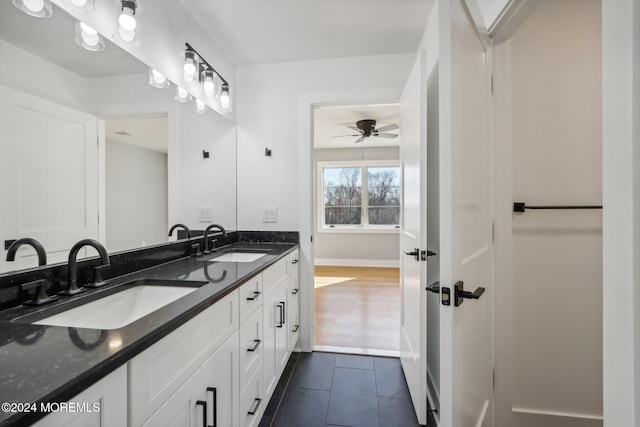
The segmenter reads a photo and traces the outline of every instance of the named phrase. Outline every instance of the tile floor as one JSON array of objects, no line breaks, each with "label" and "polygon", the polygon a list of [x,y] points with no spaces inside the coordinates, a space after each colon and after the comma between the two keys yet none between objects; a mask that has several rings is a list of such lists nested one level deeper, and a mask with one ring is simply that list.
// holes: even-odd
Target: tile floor
[{"label": "tile floor", "polygon": [[289,362],[260,423],[260,427],[324,427],[337,426],[360,427],[407,427],[420,426],[417,422],[399,360],[394,358],[314,352],[312,353],[293,353]]}]

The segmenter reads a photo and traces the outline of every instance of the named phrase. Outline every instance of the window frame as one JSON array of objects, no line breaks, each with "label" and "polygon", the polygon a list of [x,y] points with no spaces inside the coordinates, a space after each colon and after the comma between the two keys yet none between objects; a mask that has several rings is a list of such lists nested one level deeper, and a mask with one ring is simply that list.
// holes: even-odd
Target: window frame
[{"label": "window frame", "polygon": [[[369,208],[368,201],[369,197],[368,192],[368,168],[385,167],[394,167],[398,168],[398,178],[400,189],[400,194],[402,195],[402,172],[400,160],[353,160],[349,161],[320,161],[316,162],[316,177],[317,232],[322,233],[385,233],[396,234],[400,232],[402,223],[402,196],[400,198],[400,212],[398,225],[392,225],[368,224]],[[360,168],[362,171],[362,212],[361,214],[362,224],[329,225],[325,224],[324,187],[324,168]]]}]

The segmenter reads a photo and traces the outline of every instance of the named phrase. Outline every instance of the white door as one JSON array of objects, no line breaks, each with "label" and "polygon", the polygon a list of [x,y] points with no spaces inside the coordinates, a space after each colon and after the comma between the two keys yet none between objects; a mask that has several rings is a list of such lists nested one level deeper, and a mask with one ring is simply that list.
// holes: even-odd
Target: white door
[{"label": "white door", "polygon": [[[441,427],[493,426],[493,346],[492,323],[493,280],[492,201],[491,78],[491,59],[462,0],[439,2],[440,14],[439,104],[440,124],[440,279],[442,298],[440,312],[440,406],[438,410]],[[456,297],[455,285],[461,282],[468,293],[484,287],[485,293],[478,299],[460,299]],[[444,305],[446,289],[450,291],[450,305]]]},{"label": "white door", "polygon": [[[48,263],[66,261],[70,248],[79,240],[86,238],[98,238],[98,174],[97,117],[0,85],[0,128],[3,134],[0,140],[0,198],[4,206],[0,211],[0,242],[27,237],[33,238],[41,242],[47,251]],[[35,266],[37,262],[34,250],[28,247],[19,250],[15,262],[6,262],[6,251],[0,258],[0,272]]]},{"label": "white door", "polygon": [[401,316],[400,349],[402,365],[418,420],[422,424],[426,424],[427,402],[426,377],[427,373],[426,340],[426,292],[423,287],[426,280],[426,264],[421,253],[426,250],[426,123],[426,52],[420,52],[409,77],[401,98],[400,106],[402,137],[400,152],[402,172],[402,227],[400,235],[401,285]]}]

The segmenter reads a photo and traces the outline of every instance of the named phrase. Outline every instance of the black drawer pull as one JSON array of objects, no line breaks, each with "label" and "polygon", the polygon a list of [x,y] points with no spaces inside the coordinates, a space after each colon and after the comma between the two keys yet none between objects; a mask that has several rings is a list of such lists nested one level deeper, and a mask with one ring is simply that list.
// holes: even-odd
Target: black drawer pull
[{"label": "black drawer pull", "polygon": [[299,328],[299,325],[294,325],[294,329],[293,327],[292,332],[294,333],[298,332]]},{"label": "black drawer pull", "polygon": [[254,402],[256,402],[256,403],[253,409],[249,410],[248,413],[250,415],[255,415],[258,411],[258,409],[262,401],[262,399],[260,398],[255,398]]},{"label": "black drawer pull", "polygon": [[296,294],[299,292],[299,288],[295,288],[291,293],[295,295]]},{"label": "black drawer pull", "polygon": [[202,426],[204,427],[208,427],[207,424],[207,403],[206,401],[198,400],[197,402],[196,400],[196,405],[199,405],[203,407],[203,419]]},{"label": "black drawer pull", "polygon": [[300,261],[297,259],[296,259],[292,261],[292,264],[296,264]]},{"label": "black drawer pull", "polygon": [[261,340],[257,339],[255,340],[254,341],[254,346],[250,348],[247,349],[247,351],[252,352],[256,351],[256,350],[259,346],[261,344]]},{"label": "black drawer pull", "polygon": [[247,297],[246,300],[251,301],[258,299],[256,298],[262,293],[259,291],[254,291],[254,295],[251,297]]},{"label": "black drawer pull", "polygon": [[210,427],[217,427],[217,389],[213,387],[207,387],[207,392],[212,392],[213,396],[213,425],[209,426]]}]

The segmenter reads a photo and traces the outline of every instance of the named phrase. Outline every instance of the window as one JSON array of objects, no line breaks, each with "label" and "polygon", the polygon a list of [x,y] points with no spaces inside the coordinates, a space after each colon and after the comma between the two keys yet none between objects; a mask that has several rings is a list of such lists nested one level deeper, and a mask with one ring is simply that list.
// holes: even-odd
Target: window
[{"label": "window", "polygon": [[400,169],[396,162],[381,161],[371,162],[318,162],[318,168],[320,219],[320,228],[324,230],[337,229],[395,229],[400,227]]}]

